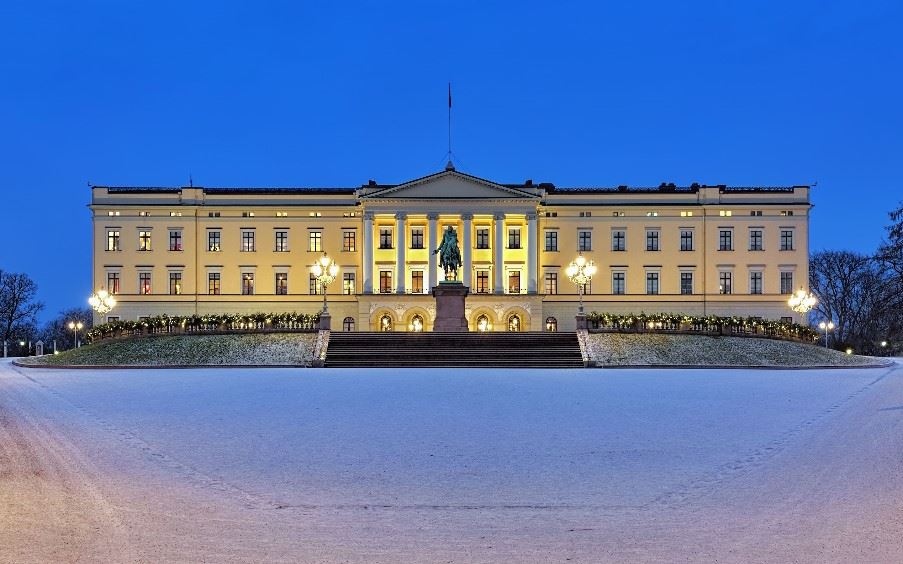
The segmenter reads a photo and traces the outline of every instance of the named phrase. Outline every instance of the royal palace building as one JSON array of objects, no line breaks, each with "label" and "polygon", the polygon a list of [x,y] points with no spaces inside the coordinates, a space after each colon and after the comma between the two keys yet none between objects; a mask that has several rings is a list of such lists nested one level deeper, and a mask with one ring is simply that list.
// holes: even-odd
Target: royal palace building
[{"label": "royal palace building", "polygon": [[549,183],[501,184],[459,172],[449,165],[444,171],[400,184],[369,183],[349,188],[177,188],[92,186],[94,287],[111,290],[119,302],[114,311],[94,322],[165,314],[283,312],[317,313],[324,297],[309,267],[325,253],[340,266],[336,280],[326,287],[333,330],[431,330],[436,306],[430,290],[443,276],[434,253],[447,226],[457,229],[463,263],[459,276],[470,289],[465,311],[471,330],[574,330],[579,292],[564,271],[580,253],[598,267],[595,276],[584,288],[585,311],[621,313],[659,312],[751,316],[774,319],[791,317],[786,298],[797,288],[806,286],[808,267],[809,186],[743,187],[664,184],[656,188],[614,187],[558,187]]}]

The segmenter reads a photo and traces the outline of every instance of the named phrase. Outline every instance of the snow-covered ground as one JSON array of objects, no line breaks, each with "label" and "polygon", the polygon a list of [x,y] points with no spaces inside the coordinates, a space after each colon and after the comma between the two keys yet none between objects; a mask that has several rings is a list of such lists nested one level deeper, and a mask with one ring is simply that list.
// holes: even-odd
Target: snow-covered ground
[{"label": "snow-covered ground", "polygon": [[477,370],[227,369],[84,371],[20,369],[0,363],[0,562],[95,561],[156,562],[901,562],[903,555],[903,368],[795,371],[739,370]]}]

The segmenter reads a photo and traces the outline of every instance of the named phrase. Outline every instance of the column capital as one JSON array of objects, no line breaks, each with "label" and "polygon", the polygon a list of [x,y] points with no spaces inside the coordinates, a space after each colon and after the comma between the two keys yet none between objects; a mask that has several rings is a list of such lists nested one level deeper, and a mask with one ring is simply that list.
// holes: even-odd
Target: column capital
[{"label": "column capital", "polygon": [[537,217],[537,213],[527,213],[526,216],[527,221],[536,221]]},{"label": "column capital", "polygon": [[395,215],[395,219],[398,220],[404,220],[408,217],[406,212],[397,212]]},{"label": "column capital", "polygon": [[472,213],[466,212],[467,213],[462,213],[461,216],[462,220],[466,221],[470,221],[473,220],[473,215]]},{"label": "column capital", "polygon": [[428,220],[433,221],[434,221],[438,220],[439,216],[439,214],[435,212],[431,212],[427,214],[427,216]]},{"label": "column capital", "polygon": [[366,221],[373,221],[375,216],[374,217],[374,212],[368,211],[363,213],[363,219]]},{"label": "column capital", "polygon": [[494,220],[498,221],[500,220],[504,220],[506,217],[504,213],[502,212],[495,212],[493,216]]}]

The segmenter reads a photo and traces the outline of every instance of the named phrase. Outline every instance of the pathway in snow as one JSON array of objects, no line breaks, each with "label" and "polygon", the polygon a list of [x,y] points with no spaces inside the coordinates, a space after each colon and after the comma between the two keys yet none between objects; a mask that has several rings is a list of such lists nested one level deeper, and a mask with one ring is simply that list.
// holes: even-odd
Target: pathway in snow
[{"label": "pathway in snow", "polygon": [[90,561],[329,562],[615,562],[627,561],[730,562],[900,562],[903,554],[903,369],[812,371],[577,370],[548,372],[525,370],[184,370],[74,371],[19,369],[2,362],[0,373],[0,562]]}]

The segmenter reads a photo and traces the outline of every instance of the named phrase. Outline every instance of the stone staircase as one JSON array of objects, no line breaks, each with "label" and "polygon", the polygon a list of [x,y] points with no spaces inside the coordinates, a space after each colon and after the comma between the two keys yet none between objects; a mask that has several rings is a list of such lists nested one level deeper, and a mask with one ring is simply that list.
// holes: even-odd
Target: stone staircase
[{"label": "stone staircase", "polygon": [[488,333],[439,333],[435,332],[413,333],[389,332],[331,332],[325,363],[325,367],[499,367],[522,368],[579,368],[584,366],[576,333],[525,332],[519,333],[492,332]]}]

